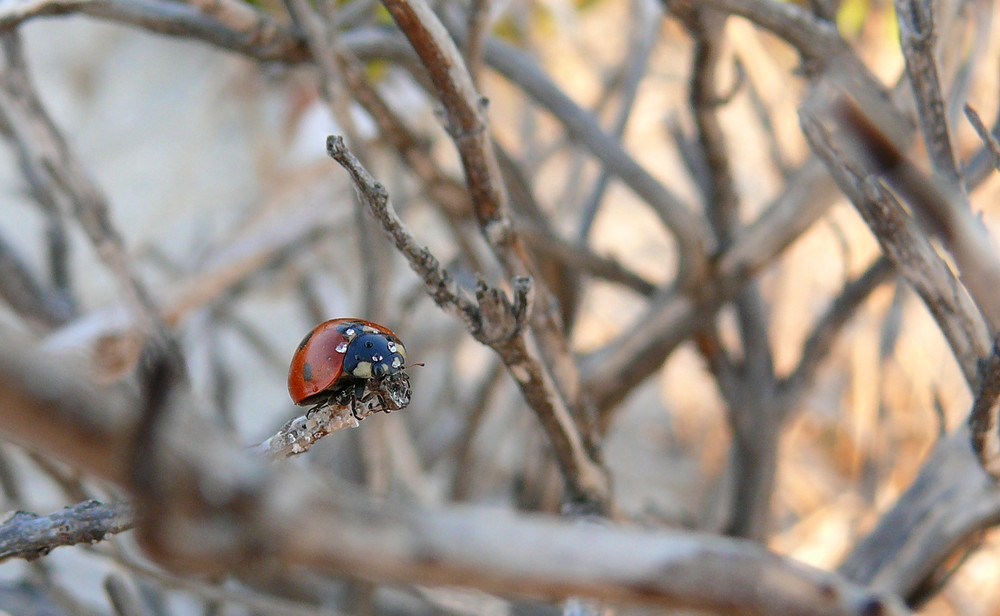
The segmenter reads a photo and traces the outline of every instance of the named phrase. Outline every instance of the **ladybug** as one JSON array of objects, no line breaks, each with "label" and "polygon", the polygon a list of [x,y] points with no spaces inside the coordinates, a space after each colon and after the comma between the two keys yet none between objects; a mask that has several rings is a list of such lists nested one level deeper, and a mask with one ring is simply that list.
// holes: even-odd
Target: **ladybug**
[{"label": "ladybug", "polygon": [[376,323],[356,318],[338,318],[319,324],[300,342],[292,359],[288,376],[288,392],[296,405],[318,408],[335,401],[345,405],[350,404],[355,417],[361,419],[355,403],[365,399],[366,389],[374,394],[383,409],[389,411],[394,405],[386,405],[380,394],[386,393],[394,400],[393,390],[400,381],[405,386],[407,399],[399,408],[408,403],[409,383],[404,371],[405,353],[404,346],[390,329]]}]

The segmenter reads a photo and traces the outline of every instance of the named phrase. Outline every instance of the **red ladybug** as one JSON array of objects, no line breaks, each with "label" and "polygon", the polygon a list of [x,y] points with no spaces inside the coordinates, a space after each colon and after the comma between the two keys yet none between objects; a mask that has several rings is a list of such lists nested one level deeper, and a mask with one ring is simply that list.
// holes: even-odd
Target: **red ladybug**
[{"label": "red ladybug", "polygon": [[405,348],[395,334],[386,327],[366,320],[350,318],[338,318],[319,324],[301,341],[292,359],[288,376],[288,391],[294,403],[301,406],[323,406],[336,397],[346,395],[355,414],[354,402],[362,397],[366,386],[375,391],[383,379],[404,370]]}]

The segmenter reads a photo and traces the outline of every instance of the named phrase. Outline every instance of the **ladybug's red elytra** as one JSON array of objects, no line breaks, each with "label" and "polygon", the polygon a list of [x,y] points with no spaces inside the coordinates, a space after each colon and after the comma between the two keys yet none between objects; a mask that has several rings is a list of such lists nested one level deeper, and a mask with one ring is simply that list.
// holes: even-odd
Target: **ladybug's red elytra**
[{"label": "ladybug's red elytra", "polygon": [[373,322],[354,318],[338,318],[319,324],[301,341],[292,359],[288,376],[288,391],[294,403],[301,406],[322,406],[341,396],[349,402],[356,417],[358,413],[354,403],[363,397],[366,387],[378,396],[384,381],[390,382],[395,378],[404,381],[408,403],[408,380],[404,374],[405,348],[396,335],[388,328]]}]

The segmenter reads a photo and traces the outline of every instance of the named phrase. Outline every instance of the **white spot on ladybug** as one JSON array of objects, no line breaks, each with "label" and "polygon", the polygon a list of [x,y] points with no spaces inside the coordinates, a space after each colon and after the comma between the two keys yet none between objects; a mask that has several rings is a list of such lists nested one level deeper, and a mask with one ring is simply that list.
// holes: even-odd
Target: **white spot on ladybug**
[{"label": "white spot on ladybug", "polygon": [[335,350],[339,353],[344,353],[346,352],[348,347],[348,343],[344,341],[342,341],[336,346]]},{"label": "white spot on ladybug", "polygon": [[346,337],[352,338],[356,335],[356,331],[352,328],[348,328],[344,333]]},{"label": "white spot on ladybug", "polygon": [[392,363],[392,368],[397,369],[401,367],[402,363],[402,359],[398,356],[397,356],[393,358]]},{"label": "white spot on ladybug", "polygon": [[395,353],[396,353],[396,344],[390,341],[387,344],[387,348],[390,352]]},{"label": "white spot on ladybug", "polygon": [[353,376],[359,378],[366,379],[371,377],[371,371],[372,365],[368,362],[359,362],[353,372]]}]

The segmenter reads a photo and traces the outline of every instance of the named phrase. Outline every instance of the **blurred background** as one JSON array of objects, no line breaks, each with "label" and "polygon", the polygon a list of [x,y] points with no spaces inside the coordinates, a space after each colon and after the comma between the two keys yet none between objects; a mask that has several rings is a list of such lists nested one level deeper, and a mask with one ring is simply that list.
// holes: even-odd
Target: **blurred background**
[{"label": "blurred background", "polygon": [[[106,198],[133,267],[182,343],[193,385],[206,413],[219,416],[247,446],[261,441],[298,413],[286,392],[287,363],[301,337],[323,319],[352,315],[387,324],[406,342],[408,359],[426,364],[411,370],[413,401],[404,412],[371,417],[358,428],[333,434],[291,463],[344,477],[388,498],[438,505],[458,501],[557,514],[561,485],[537,422],[492,351],[473,340],[458,321],[438,308],[370,216],[359,208],[346,174],[325,154],[325,136],[344,132],[321,94],[314,64],[258,61],[192,39],[168,37],[85,15],[33,18],[19,28],[28,67],[47,111]],[[904,284],[891,282],[876,289],[847,322],[782,434],[768,543],[773,550],[831,570],[910,484],[938,438],[964,421],[973,399],[952,353],[920,299]],[[489,33],[531,57],[555,85],[613,134],[624,105],[632,108],[620,136],[625,151],[695,211],[701,198],[676,137],[694,133],[688,96],[693,43],[683,24],[650,0],[495,0],[489,3]],[[689,340],[621,401],[603,444],[617,511],[635,524],[723,531],[731,486],[727,406],[698,346]],[[254,587],[245,581],[188,579],[164,573],[142,558],[127,533],[100,545],[59,549],[36,564],[14,561],[0,565],[0,608],[12,614],[111,613],[101,580],[112,570],[134,578],[154,610],[164,614],[325,613],[513,613],[529,605],[463,595],[467,603],[429,591],[305,577],[283,589]],[[522,87],[486,67],[479,74],[493,136],[522,172],[552,232],[613,260],[657,287],[667,287],[676,271],[676,245],[650,208],[618,181],[610,180],[588,235],[580,234],[585,206],[600,179],[601,167]],[[57,323],[40,323],[0,302],[3,323],[30,332],[45,347],[86,358],[99,382],[114,382],[133,366],[139,344],[120,329],[124,312],[121,289],[78,224],[51,216],[33,200],[13,148],[0,149],[0,237],[41,281],[50,277],[54,246],[65,249],[72,313]],[[796,113],[806,87],[795,51],[784,42],[738,18],[727,20],[717,89],[730,95],[717,108],[744,222],[753,220],[786,187],[790,173],[810,155]],[[812,327],[847,281],[858,276],[878,254],[878,245],[850,203],[841,197],[758,276],[776,374],[793,371]],[[449,218],[380,136],[376,124],[348,94],[345,98],[373,174],[383,182],[410,229],[470,289],[478,271],[495,283],[503,279],[494,263],[470,264]],[[38,454],[3,443],[4,510],[53,511],[85,497],[110,498],[112,489]],[[367,59],[365,72],[399,116],[424,140],[427,156],[460,181],[461,165],[442,124],[440,106],[403,65],[389,59]],[[975,57],[964,99],[988,119],[997,112],[999,38],[990,2],[968,2],[961,47],[940,50],[942,79],[950,84]],[[636,323],[650,299],[621,284],[584,274],[573,285],[579,301],[570,333],[575,353],[598,351]],[[841,33],[883,83],[895,84],[904,68],[891,1],[845,0],[835,12]],[[920,613],[977,615],[1000,614],[1000,546],[992,530]],[[353,0],[336,4],[352,16],[344,30],[395,27],[381,5]],[[999,184],[995,172],[970,195],[985,225],[995,231]],[[982,145],[957,106],[951,132],[958,155],[966,161]],[[737,316],[726,306],[716,322],[724,345],[739,346]],[[259,0],[253,6],[281,21],[289,19],[282,3]],[[464,230],[473,254],[488,254],[474,230]],[[642,78],[629,83],[630,58],[643,58]],[[926,168],[919,145],[913,156]]]}]

